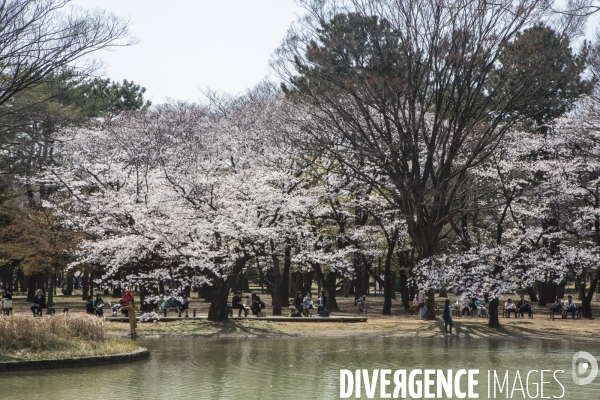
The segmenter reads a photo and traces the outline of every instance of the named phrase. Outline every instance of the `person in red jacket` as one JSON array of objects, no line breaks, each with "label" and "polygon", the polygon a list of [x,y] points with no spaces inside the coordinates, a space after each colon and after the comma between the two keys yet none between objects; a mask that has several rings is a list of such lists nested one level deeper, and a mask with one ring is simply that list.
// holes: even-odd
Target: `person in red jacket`
[{"label": "person in red jacket", "polygon": [[[123,307],[123,308],[128,306],[134,301],[134,297],[130,291],[129,289],[126,289],[124,295],[119,302]],[[126,309],[122,309],[123,314],[127,317],[128,315],[128,310]]]}]

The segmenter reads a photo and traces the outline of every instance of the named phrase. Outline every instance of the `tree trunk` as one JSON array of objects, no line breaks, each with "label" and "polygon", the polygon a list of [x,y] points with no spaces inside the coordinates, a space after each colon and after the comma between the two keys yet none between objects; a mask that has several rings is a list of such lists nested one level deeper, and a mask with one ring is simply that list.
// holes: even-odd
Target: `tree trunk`
[{"label": "tree trunk", "polygon": [[13,280],[13,272],[14,268],[12,264],[9,263],[3,267],[2,268],[2,289],[5,289],[4,288],[7,283],[12,286]]},{"label": "tree trunk", "polygon": [[[272,254],[271,258],[273,263],[274,280],[272,297],[273,315],[276,316],[282,316],[282,277],[280,269],[280,262],[274,251],[274,245],[272,241],[271,242]],[[289,298],[288,303],[289,305]]]},{"label": "tree trunk", "polygon": [[435,291],[432,289],[426,293],[427,297],[426,304],[427,309],[425,315],[425,319],[428,320],[434,320],[436,319],[435,308]]},{"label": "tree trunk", "polygon": [[326,307],[330,311],[339,311],[336,299],[336,273],[330,270],[327,274],[323,274],[320,264],[316,263],[314,266],[318,281],[320,281],[321,287],[324,292],[327,299]]},{"label": "tree trunk", "polygon": [[89,295],[89,281],[88,274],[89,273],[85,272],[82,277],[82,300],[87,300],[87,299]]},{"label": "tree trunk", "polygon": [[304,281],[305,279],[304,286],[304,294],[311,293],[312,296],[311,290],[312,292],[312,284],[314,277],[314,271],[312,270],[305,273],[304,277]]},{"label": "tree trunk", "polygon": [[48,307],[53,307],[54,305],[53,301],[54,295],[55,283],[56,279],[56,275],[53,271],[50,275],[49,284],[49,288],[47,297],[47,301]]},{"label": "tree trunk", "polygon": [[499,327],[500,325],[498,311],[499,302],[498,298],[496,298],[489,302],[489,313],[490,317],[488,325],[491,327]]},{"label": "tree trunk", "polygon": [[546,299],[548,304],[553,304],[556,299],[558,291],[558,284],[555,283],[553,278],[548,283],[548,288],[547,295]]},{"label": "tree trunk", "polygon": [[209,273],[213,277],[214,297],[209,309],[208,320],[216,322],[225,321],[228,319],[228,313],[227,304],[229,293],[234,283],[243,269],[248,259],[246,255],[235,260],[232,270],[228,275],[227,279],[225,280],[213,273]]},{"label": "tree trunk", "polygon": [[539,301],[535,291],[533,287],[529,286],[526,289],[532,303],[533,302],[537,302]]},{"label": "tree trunk", "polygon": [[73,294],[74,279],[72,275],[67,275],[66,282],[67,280],[67,295],[69,295],[69,296]]},{"label": "tree trunk", "polygon": [[[289,298],[290,298],[289,290],[290,286],[290,279],[291,257],[291,246],[287,244],[285,248],[284,259],[284,264],[283,273],[281,274],[280,295],[281,303],[281,307],[286,307],[286,308],[290,306]],[[279,314],[276,315],[281,315],[281,310]]]},{"label": "tree trunk", "polygon": [[566,280],[563,280],[558,286],[557,293],[557,297],[561,299],[564,299],[565,295],[565,288],[567,283]]},{"label": "tree trunk", "polygon": [[587,269],[584,269],[582,276],[575,276],[576,287],[579,293],[582,304],[582,317],[590,319],[593,319],[593,315],[591,306],[593,298],[594,293],[598,284],[600,280],[600,268],[597,268],[595,277],[591,279],[589,289],[586,288],[585,278],[587,274]]},{"label": "tree trunk", "polygon": [[408,283],[407,279],[406,272],[403,268],[401,271],[400,269],[400,290],[402,303],[404,307],[405,311],[409,309],[410,295],[409,297]]},{"label": "tree trunk", "polygon": [[27,302],[33,302],[35,296],[36,288],[36,280],[35,275],[30,275],[29,277],[29,281],[27,293]]},{"label": "tree trunk", "polygon": [[395,230],[394,230],[388,243],[388,250],[386,256],[384,268],[384,303],[382,313],[382,315],[391,315],[392,301],[392,293],[394,292],[395,286],[394,288],[395,283],[391,271],[391,263],[394,252],[397,236]]},{"label": "tree trunk", "polygon": [[18,281],[19,289],[18,291],[23,293],[27,292],[28,283],[27,280],[27,276],[26,276],[21,268],[19,268],[17,272],[17,277]]},{"label": "tree trunk", "polygon": [[[541,306],[546,306],[547,304],[548,286],[546,282],[547,281],[540,281],[539,283],[538,281],[539,293],[539,301],[538,305]],[[533,298],[532,301],[533,303]]]}]

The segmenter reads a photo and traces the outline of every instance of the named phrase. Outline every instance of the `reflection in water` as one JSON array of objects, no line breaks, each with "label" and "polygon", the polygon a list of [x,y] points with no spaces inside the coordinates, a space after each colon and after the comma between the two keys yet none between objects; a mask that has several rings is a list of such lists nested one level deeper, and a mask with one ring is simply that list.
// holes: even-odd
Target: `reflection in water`
[{"label": "reflection in water", "polygon": [[[596,399],[600,384],[600,376],[591,385],[576,387],[571,380],[571,358],[575,351],[591,349],[589,344],[579,343],[508,340],[425,339],[411,338],[249,338],[237,339],[163,338],[159,339],[141,339],[137,342],[151,351],[151,360],[122,365],[59,370],[6,373],[0,374],[0,399],[40,398],[49,399],[168,399],[176,398],[217,399],[297,398],[302,400],[339,398],[339,369],[426,369],[481,369],[478,377],[480,398],[487,398],[487,370],[495,370],[503,375],[508,369],[512,388],[516,370],[520,370],[524,387],[527,372],[534,369],[565,370],[564,374],[558,375],[566,390],[565,399]],[[560,395],[561,391],[556,384],[545,389],[544,396]],[[512,398],[523,398],[522,393],[517,390]]]}]

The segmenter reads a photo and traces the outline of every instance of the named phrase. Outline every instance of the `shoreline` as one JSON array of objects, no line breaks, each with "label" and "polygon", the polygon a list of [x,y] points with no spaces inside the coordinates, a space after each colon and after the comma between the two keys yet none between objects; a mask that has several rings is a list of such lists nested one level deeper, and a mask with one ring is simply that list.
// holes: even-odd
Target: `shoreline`
[{"label": "shoreline", "polygon": [[[232,320],[222,323],[215,323],[204,321],[189,321],[167,322],[155,324],[138,324],[138,338],[171,338],[175,337],[232,338],[349,338],[357,337],[380,338],[396,337],[401,338],[418,338],[456,340],[526,340],[568,342],[600,342],[600,332],[598,320],[589,321],[583,320],[583,324],[575,325],[581,320],[566,322],[538,320],[539,326],[529,321],[519,320],[501,324],[498,328],[487,327],[487,321],[461,320],[456,321],[452,337],[448,337],[443,334],[443,324],[440,320],[432,321],[396,320],[379,318],[362,323],[344,324],[332,322],[316,324],[307,322],[281,322],[271,323],[267,321],[241,320]],[[125,332],[117,325],[109,322],[107,333],[112,336],[125,337]]]},{"label": "shoreline", "polygon": [[132,362],[148,359],[151,353],[145,348],[141,347],[133,352],[108,355],[83,357],[63,358],[40,360],[24,360],[4,362],[0,362],[0,371],[23,371],[62,368],[79,368],[83,367],[116,364]]}]

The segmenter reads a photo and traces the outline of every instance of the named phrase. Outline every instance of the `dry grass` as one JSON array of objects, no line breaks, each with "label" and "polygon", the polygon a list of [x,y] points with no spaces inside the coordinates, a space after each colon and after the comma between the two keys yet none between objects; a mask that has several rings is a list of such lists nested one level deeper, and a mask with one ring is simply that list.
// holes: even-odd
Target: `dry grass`
[{"label": "dry grass", "polygon": [[75,339],[98,342],[104,340],[104,324],[102,320],[96,317],[82,314],[63,314],[49,317],[37,318],[27,315],[16,315],[0,317],[0,350],[7,351],[29,350],[38,351],[50,350],[51,351],[72,348],[71,340]]}]

